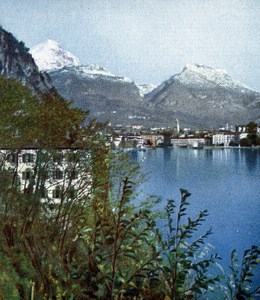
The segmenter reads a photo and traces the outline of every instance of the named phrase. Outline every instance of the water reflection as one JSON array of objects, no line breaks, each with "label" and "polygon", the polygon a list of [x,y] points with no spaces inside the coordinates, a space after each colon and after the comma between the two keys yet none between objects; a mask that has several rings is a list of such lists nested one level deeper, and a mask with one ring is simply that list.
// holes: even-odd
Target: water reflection
[{"label": "water reflection", "polygon": [[138,161],[138,151],[134,149],[134,150],[131,151],[130,154],[131,152],[131,157],[136,161]]},{"label": "water reflection", "polygon": [[195,167],[199,161],[205,163],[209,168],[212,164],[222,166],[228,166],[232,169],[236,170],[238,164],[243,166],[249,171],[255,171],[259,170],[260,154],[260,149],[234,149],[230,148],[224,149],[223,148],[217,149],[205,149],[201,150],[195,149],[164,148],[163,148],[157,149],[150,149],[146,151],[138,151],[136,150],[131,152],[132,158],[137,161],[142,161],[147,158],[150,161],[155,161],[155,163],[164,163],[165,167],[167,168],[169,164],[175,167],[177,172],[180,170],[183,165],[192,164],[192,167]]},{"label": "water reflection", "polygon": [[[245,167],[246,167],[248,171],[259,170],[260,156],[260,149],[239,149],[235,148],[235,149],[230,148],[226,149],[221,148],[219,149],[204,149],[203,154],[204,152],[204,156],[208,163],[213,162],[220,165],[223,164],[231,166],[235,169],[236,169],[238,164],[241,165],[241,164]],[[203,158],[201,154],[199,158]]]},{"label": "water reflection", "polygon": [[242,148],[238,155],[241,155],[243,160],[244,160],[246,166],[249,171],[256,170],[259,165],[259,159],[260,151],[256,149],[245,149],[244,151]]},{"label": "water reflection", "polygon": [[166,162],[166,163],[170,161],[171,159],[171,154],[172,152],[170,148],[164,148],[163,150],[164,162]]}]

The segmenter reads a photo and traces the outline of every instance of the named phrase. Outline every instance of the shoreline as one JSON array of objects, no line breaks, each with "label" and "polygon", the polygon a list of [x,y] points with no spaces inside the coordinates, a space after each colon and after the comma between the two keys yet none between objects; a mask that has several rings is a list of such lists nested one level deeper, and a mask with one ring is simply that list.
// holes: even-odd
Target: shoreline
[{"label": "shoreline", "polygon": [[174,146],[165,146],[147,147],[142,148],[132,147],[124,148],[118,147],[116,148],[120,148],[125,151],[138,151],[140,152],[150,150],[154,150],[160,148],[184,149],[201,150],[208,150],[212,149],[214,150],[233,149],[244,149],[259,150],[260,148],[260,146],[247,147],[231,146],[205,146],[197,148],[191,147],[193,146],[188,146],[184,148],[177,145],[172,145]]}]

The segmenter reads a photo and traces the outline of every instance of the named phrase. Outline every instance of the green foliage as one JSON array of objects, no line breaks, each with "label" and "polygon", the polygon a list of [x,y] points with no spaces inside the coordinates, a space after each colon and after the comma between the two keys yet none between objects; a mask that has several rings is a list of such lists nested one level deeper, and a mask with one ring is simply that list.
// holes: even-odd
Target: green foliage
[{"label": "green foliage", "polygon": [[33,97],[28,89],[17,82],[13,80],[7,80],[0,76],[0,141],[2,147],[17,147],[22,145],[25,143],[30,143],[32,138],[31,135],[30,128],[34,128],[33,113],[35,109],[36,105],[36,101]]},{"label": "green foliage", "polygon": [[[37,299],[41,299],[46,296],[53,297],[60,293],[66,295],[72,295],[74,290],[73,282],[70,275],[72,267],[71,262],[80,252],[81,242],[74,238],[78,233],[81,216],[90,202],[90,193],[83,192],[90,184],[89,172],[90,168],[90,159],[86,152],[78,150],[76,159],[71,159],[74,150],[66,154],[71,158],[67,166],[64,179],[59,181],[62,187],[60,201],[55,203],[51,197],[47,197],[43,200],[40,191],[40,187],[47,186],[45,181],[49,180],[49,184],[55,184],[54,178],[43,176],[42,172],[47,170],[50,175],[57,169],[57,157],[60,153],[56,151],[44,151],[40,149],[37,152],[34,175],[23,188],[15,183],[16,171],[7,173],[2,163],[0,199],[1,212],[0,217],[0,230],[3,234],[1,236],[0,251],[3,255],[4,261],[10,263],[3,268],[4,272],[2,278],[6,275],[16,279],[15,286],[19,286],[18,290],[20,297],[24,294],[27,299],[32,282],[35,286]],[[68,192],[75,183],[72,179],[72,171],[76,171],[80,169],[80,176],[77,182],[77,195],[73,196]],[[80,254],[81,258],[85,256]]]},{"label": "green foliage", "polygon": [[[89,257],[87,266],[88,270],[88,295],[93,298],[112,299],[140,294],[145,287],[140,283],[146,281],[148,267],[153,264],[155,258],[149,247],[148,237],[151,232],[151,228],[146,225],[149,220],[149,212],[144,209],[138,209],[133,206],[131,202],[134,196],[134,191],[136,184],[133,180],[136,176],[136,167],[124,169],[122,166],[127,158],[120,154],[116,159],[107,160],[110,172],[113,176],[109,177],[113,182],[108,183],[108,192],[106,195],[106,202],[100,200],[100,192],[97,185],[94,194],[95,200],[94,209],[92,217],[92,224],[87,224],[82,233],[86,242],[88,249]],[[103,187],[105,182],[99,182]],[[127,172],[130,177],[125,177]],[[115,182],[116,177],[119,183]],[[114,177],[115,173],[118,176]]]},{"label": "green foliage", "polygon": [[240,140],[240,145],[244,147],[248,147],[260,145],[260,136],[257,135],[257,124],[253,122],[249,122],[247,125],[247,133],[248,133],[247,137]]},{"label": "green foliage", "polygon": [[243,147],[251,147],[253,144],[251,140],[247,138],[244,138],[240,140],[240,146]]},{"label": "green foliage", "polygon": [[248,134],[252,135],[250,134],[256,134],[257,130],[257,124],[254,122],[249,122],[247,125],[247,130]]},{"label": "green foliage", "polygon": [[34,118],[37,122],[37,125],[35,127],[35,136],[38,143],[41,147],[47,147],[53,149],[57,147],[70,147],[73,145],[78,145],[82,143],[81,134],[81,127],[84,120],[86,116],[80,109],[74,109],[70,108],[70,104],[59,97],[54,98],[49,95],[45,95],[41,101],[37,103],[37,107],[34,112]]},{"label": "green foliage", "polygon": [[220,256],[213,254],[207,258],[202,259],[197,262],[194,258],[203,250],[202,246],[205,244],[205,239],[211,234],[211,230],[196,238],[194,237],[199,228],[205,220],[205,218],[208,214],[206,210],[200,212],[198,217],[193,220],[187,216],[186,212],[189,205],[188,198],[191,195],[185,190],[181,189],[181,200],[178,206],[174,200],[169,200],[166,207],[167,223],[163,231],[156,229],[157,248],[160,254],[161,259],[158,265],[159,270],[158,275],[162,285],[164,285],[164,293],[172,299],[181,299],[194,298],[196,294],[201,294],[203,291],[208,289],[210,285],[214,285],[220,279],[219,276],[210,278],[207,274],[209,268]]},{"label": "green foliage", "polygon": [[53,148],[58,147],[66,147],[77,144],[82,144],[82,134],[81,126],[86,116],[81,110],[71,108],[69,103],[65,101],[59,96],[54,97],[49,95],[44,95],[42,100],[40,101],[33,96],[30,90],[14,80],[9,80],[0,76],[0,139],[1,147],[21,148],[30,145]]},{"label": "green foliage", "polygon": [[231,254],[231,263],[230,268],[232,272],[228,277],[227,285],[229,290],[229,294],[231,299],[250,299],[258,293],[259,295],[260,290],[260,286],[252,290],[250,285],[251,285],[253,277],[253,272],[257,265],[260,261],[259,259],[260,253],[260,247],[252,246],[251,248],[244,251],[243,259],[240,267],[239,264],[236,250],[233,250]]},{"label": "green foliage", "polygon": [[0,256],[0,299],[11,299],[18,300],[20,299],[19,295],[19,291],[17,287],[18,287],[20,280],[19,276],[16,273],[7,257]]},{"label": "green foliage", "polygon": [[[213,254],[200,260],[198,256],[202,251],[205,240],[211,231],[196,237],[198,229],[207,216],[207,211],[201,211],[196,219],[190,219],[187,214],[189,192],[181,189],[181,200],[178,206],[174,200],[169,200],[166,207],[166,228],[159,230],[152,213],[146,206],[134,207],[132,201],[135,196],[135,182],[136,176],[133,168],[117,187],[117,192],[111,192],[112,185],[105,194],[100,194],[99,190],[107,180],[96,182],[97,198],[94,194],[80,198],[68,199],[66,189],[62,191],[61,201],[51,208],[52,200],[47,198],[43,203],[39,198],[38,189],[33,188],[25,194],[20,191],[19,185],[15,184],[12,173],[7,174],[3,169],[5,176],[1,182],[0,199],[2,210],[0,221],[1,236],[0,247],[1,255],[0,290],[4,298],[9,293],[13,295],[13,299],[27,297],[35,286],[35,299],[49,299],[54,296],[60,299],[136,299],[193,299],[218,282],[219,277],[210,277],[207,272],[210,266],[214,264],[218,256]],[[236,277],[236,289],[232,293],[236,295],[247,290],[244,282],[249,281],[253,268],[258,262],[259,249],[253,247],[251,252],[245,252],[243,267],[240,278]],[[39,152],[36,167],[39,175],[45,162],[51,172],[57,163],[58,151]],[[85,158],[84,152],[79,152],[77,157],[69,153],[71,169],[78,166],[82,169],[89,168],[91,161]],[[111,174],[123,175],[127,173],[117,159],[114,166],[112,160],[106,160]],[[36,175],[33,183],[34,187],[41,186]],[[106,197],[106,201],[101,201],[101,196]],[[91,202],[94,198],[98,202]]]}]

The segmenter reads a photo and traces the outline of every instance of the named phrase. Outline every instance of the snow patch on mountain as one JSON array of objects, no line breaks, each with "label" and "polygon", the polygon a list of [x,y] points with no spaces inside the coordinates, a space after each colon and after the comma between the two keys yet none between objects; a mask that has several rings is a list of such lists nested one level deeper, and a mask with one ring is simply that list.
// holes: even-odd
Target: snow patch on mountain
[{"label": "snow patch on mountain", "polygon": [[90,75],[88,76],[95,75],[99,75],[115,77],[115,75],[113,74],[108,70],[107,69],[96,64],[90,64],[92,65],[81,66],[77,68],[78,72],[80,72],[86,75]]},{"label": "snow patch on mountain", "polygon": [[33,47],[30,51],[30,52],[34,59],[39,69],[39,70],[43,70],[46,71],[60,69],[66,66],[76,66],[80,65],[80,63],[79,59],[70,52],[65,50],[61,48],[60,44],[55,41],[49,39],[45,42],[43,42]]},{"label": "snow patch on mountain", "polygon": [[234,80],[228,75],[226,71],[221,69],[209,67],[199,64],[187,64],[181,73],[173,76],[170,80],[177,80],[185,85],[190,85],[195,86],[204,87],[208,85],[216,85],[227,88],[239,88],[244,92],[250,88],[235,80]]},{"label": "snow patch on mountain", "polygon": [[60,71],[61,73],[65,73],[67,72],[76,74],[77,76],[91,78],[95,79],[96,78],[102,78],[108,80],[118,81],[122,81],[131,83],[134,82],[130,79],[126,77],[122,77],[114,75],[114,74],[105,68],[100,66],[96,64],[93,64],[89,65],[82,65],[69,67],[65,67],[61,70]]},{"label": "snow patch on mountain", "polygon": [[143,96],[149,93],[155,89],[156,89],[157,85],[151,84],[140,84],[142,85],[137,85],[141,97],[145,97]]}]

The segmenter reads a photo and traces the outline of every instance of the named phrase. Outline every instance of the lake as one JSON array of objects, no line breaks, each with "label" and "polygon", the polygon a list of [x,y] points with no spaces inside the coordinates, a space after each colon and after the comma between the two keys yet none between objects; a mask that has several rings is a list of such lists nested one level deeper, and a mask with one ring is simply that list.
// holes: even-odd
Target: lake
[{"label": "lake", "polygon": [[[222,257],[221,266],[222,264],[227,271],[230,260],[230,254],[233,249],[237,249],[240,257],[245,249],[250,248],[252,244],[260,246],[260,149],[223,148],[219,149],[205,149],[158,148],[145,151],[132,151],[131,154],[134,159],[140,163],[142,170],[148,174],[148,179],[142,186],[142,195],[153,194],[160,196],[163,200],[160,208],[164,207],[166,203],[166,199],[180,199],[179,189],[183,188],[189,191],[192,195],[189,199],[191,204],[188,212],[193,216],[197,214],[200,210],[208,209],[209,215],[207,218],[205,229],[212,228],[213,234],[207,240],[209,244],[214,246],[213,251]],[[260,282],[260,272],[257,272],[255,280]]]}]

